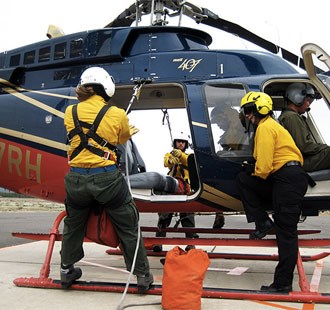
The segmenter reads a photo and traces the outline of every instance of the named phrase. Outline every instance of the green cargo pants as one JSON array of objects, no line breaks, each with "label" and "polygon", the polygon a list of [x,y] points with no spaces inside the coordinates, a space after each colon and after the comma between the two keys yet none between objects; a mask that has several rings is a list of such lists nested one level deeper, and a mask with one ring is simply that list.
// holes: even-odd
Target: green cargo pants
[{"label": "green cargo pants", "polygon": [[[135,250],[137,242],[139,214],[128,188],[127,184],[122,175],[118,170],[98,174],[84,175],[69,171],[65,177],[66,199],[66,206],[67,216],[64,220],[63,238],[61,252],[61,262],[66,265],[74,264],[84,257],[83,245],[83,241],[85,234],[87,221],[91,208],[97,204],[104,206],[114,225],[120,241],[127,270],[131,270]],[[134,272],[135,275],[144,275],[149,272],[149,265],[141,233],[140,234],[140,242]]]}]

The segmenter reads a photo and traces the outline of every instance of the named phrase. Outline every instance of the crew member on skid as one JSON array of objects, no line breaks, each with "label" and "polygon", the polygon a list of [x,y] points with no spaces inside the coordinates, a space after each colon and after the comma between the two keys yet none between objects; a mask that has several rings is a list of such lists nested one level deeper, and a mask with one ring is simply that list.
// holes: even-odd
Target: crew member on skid
[{"label": "crew member on skid", "polygon": [[[65,177],[66,201],[66,207],[67,215],[64,221],[63,238],[61,252],[61,282],[62,288],[69,288],[73,282],[81,277],[82,273],[80,268],[74,267],[75,263],[82,259],[84,255],[83,246],[87,220],[93,206],[100,205],[106,209],[107,214],[111,219],[119,238],[127,270],[131,270],[138,237],[138,226],[139,214],[124,178],[117,166],[116,145],[125,143],[132,135],[138,131],[134,126],[130,126],[125,111],[114,106],[110,106],[107,102],[115,93],[115,85],[112,78],[107,71],[99,67],[90,67],[82,73],[80,83],[75,90],[80,104],[68,106],[65,112],[64,122],[70,143],[68,155],[70,170]],[[139,293],[143,293],[148,290],[153,282],[153,276],[150,271],[143,240],[141,234],[135,266],[133,272],[137,277],[137,285]]]},{"label": "crew member on skid", "polygon": [[[278,249],[279,261],[276,267],[273,282],[268,286],[262,286],[260,290],[271,292],[288,292],[292,290],[293,275],[298,255],[298,246],[297,225],[299,220],[303,198],[307,190],[308,182],[307,174],[302,167],[303,157],[288,131],[272,118],[273,108],[271,97],[261,92],[249,92],[241,99],[241,107],[247,120],[255,127],[254,150],[253,154],[256,164],[245,164],[245,170],[238,175],[237,184],[246,214],[248,222],[255,222],[256,230],[250,235],[250,239],[261,239],[275,227]],[[272,204],[274,224],[269,217],[265,209],[267,202]]]},{"label": "crew member on skid", "polygon": [[[182,132],[175,134],[173,141],[173,150],[170,152],[165,154],[164,159],[164,166],[169,168],[168,175],[178,179],[180,182],[181,188],[184,188],[181,194],[190,194],[191,192],[188,165],[188,159],[190,154],[187,154],[186,151],[188,147],[188,139]],[[195,217],[194,213],[180,213],[180,219],[182,227],[193,228],[195,227]],[[174,213],[159,213],[159,217],[157,225],[159,229],[168,228],[170,224]],[[198,238],[198,235],[195,233],[186,232],[186,238]],[[166,232],[162,231],[156,231],[156,237],[166,237]],[[153,249],[156,253],[162,250],[162,245],[155,245]],[[185,249],[187,251],[196,247],[193,245],[187,245]]]}]

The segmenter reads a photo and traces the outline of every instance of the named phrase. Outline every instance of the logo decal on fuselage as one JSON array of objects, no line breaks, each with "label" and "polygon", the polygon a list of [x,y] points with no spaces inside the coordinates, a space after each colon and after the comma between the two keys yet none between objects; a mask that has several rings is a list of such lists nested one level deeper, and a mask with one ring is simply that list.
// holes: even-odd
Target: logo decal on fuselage
[{"label": "logo decal on fuselage", "polygon": [[184,59],[180,58],[182,59],[173,59],[173,62],[181,62],[179,66],[178,65],[178,69],[181,69],[182,71],[186,70],[190,72],[192,72],[202,60],[203,59]]}]

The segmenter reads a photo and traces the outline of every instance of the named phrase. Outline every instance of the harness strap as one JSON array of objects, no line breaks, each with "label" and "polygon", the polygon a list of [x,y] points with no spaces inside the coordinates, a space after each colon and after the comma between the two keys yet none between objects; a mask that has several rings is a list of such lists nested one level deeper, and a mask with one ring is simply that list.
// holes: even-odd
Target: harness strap
[{"label": "harness strap", "polygon": [[101,121],[105,114],[108,110],[111,107],[108,105],[104,105],[96,117],[94,121],[86,135],[91,138],[95,141],[100,145],[104,147],[106,147],[112,150],[115,150],[116,148],[115,146],[111,144],[106,140],[100,137],[96,132]]},{"label": "harness strap", "polygon": [[177,177],[177,174],[179,170],[180,175],[182,178],[183,179],[188,182],[188,179],[185,179],[185,174],[184,169],[188,170],[188,167],[182,164],[177,164],[173,166],[172,167],[169,172],[168,175],[172,176],[173,177]]},{"label": "harness strap", "polygon": [[[70,156],[70,160],[76,157],[84,148],[97,155],[105,159],[109,159],[113,161],[116,161],[113,155],[109,152],[93,146],[88,143],[88,139],[91,138],[95,141],[101,146],[106,147],[113,151],[116,151],[116,147],[108,142],[108,141],[99,136],[96,131],[102,119],[107,111],[111,107],[108,105],[104,105],[97,115],[92,125],[83,121],[79,121],[77,113],[77,105],[74,105],[72,109],[72,114],[75,127],[68,134],[69,142],[75,135],[79,135],[81,141],[79,145],[75,148]],[[89,129],[85,135],[81,127]]]}]

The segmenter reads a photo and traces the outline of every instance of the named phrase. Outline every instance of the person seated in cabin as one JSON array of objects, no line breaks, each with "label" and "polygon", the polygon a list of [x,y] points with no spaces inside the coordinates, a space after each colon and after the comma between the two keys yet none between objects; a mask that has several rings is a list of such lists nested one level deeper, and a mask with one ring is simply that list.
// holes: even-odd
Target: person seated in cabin
[{"label": "person seated in cabin", "polygon": [[222,155],[224,152],[247,149],[250,144],[245,130],[242,126],[242,120],[239,116],[239,112],[228,104],[224,103],[223,104],[219,103],[219,104],[215,106],[211,112],[210,117],[211,123],[216,124],[223,132],[218,141],[221,151],[218,152],[218,155]]},{"label": "person seated in cabin", "polygon": [[142,158],[136,145],[132,139],[129,139],[126,143],[117,146],[120,156],[119,165],[120,169],[126,180],[129,184],[131,188],[142,189],[152,189],[156,192],[162,194],[182,194],[182,188],[178,180],[171,176],[161,174],[157,172],[146,172],[146,166],[144,161]]},{"label": "person seated in cabin", "polygon": [[330,146],[322,143],[317,143],[313,137],[313,135],[306,122],[306,118],[303,114],[310,111],[310,107],[315,98],[316,98],[314,90],[312,86],[306,83],[291,83],[286,91],[285,98],[287,102],[287,107],[283,109],[278,119],[281,125],[288,130],[302,154],[304,159],[303,167],[307,172],[311,172],[326,169],[330,169]]},{"label": "person seated in cabin", "polygon": [[[173,150],[170,152],[165,154],[164,159],[164,166],[169,168],[168,175],[175,178],[183,185],[184,191],[183,193],[188,195],[194,192],[190,187],[190,182],[188,166],[188,157],[192,154],[187,154],[186,151],[189,145],[188,138],[181,132],[174,136],[173,143]],[[195,217],[194,213],[180,213],[180,222],[183,227],[191,228],[195,228]],[[168,228],[171,223],[172,218],[174,214],[172,213],[159,213],[159,217],[157,226],[160,229]],[[166,232],[162,231],[156,231],[156,237],[166,237]],[[198,238],[199,236],[195,233],[186,233],[186,238]],[[162,245],[155,245],[153,248],[154,252],[158,252],[162,251]],[[193,245],[187,245],[186,250],[187,251],[196,247]]]},{"label": "person seated in cabin", "polygon": [[[218,151],[217,155],[221,156],[228,155],[228,151],[233,151],[238,150],[247,149],[249,144],[248,141],[248,136],[244,130],[245,126],[242,122],[239,113],[236,109],[225,103],[224,104],[218,103],[212,110],[210,115],[211,123],[216,124],[223,132],[218,141],[221,151]],[[223,227],[225,223],[223,213],[217,211],[213,226],[214,229],[219,229]]]}]

